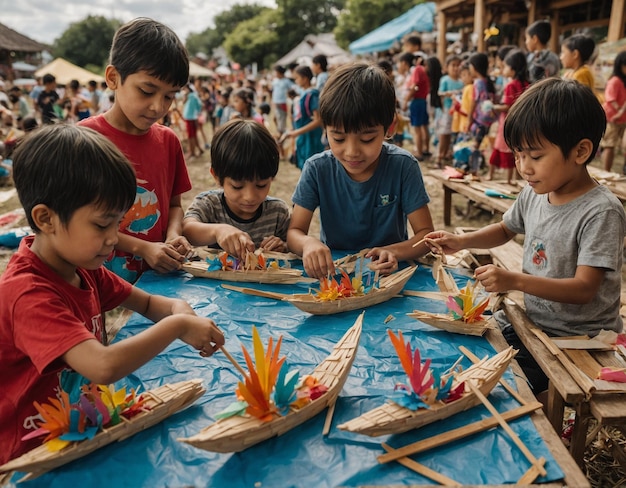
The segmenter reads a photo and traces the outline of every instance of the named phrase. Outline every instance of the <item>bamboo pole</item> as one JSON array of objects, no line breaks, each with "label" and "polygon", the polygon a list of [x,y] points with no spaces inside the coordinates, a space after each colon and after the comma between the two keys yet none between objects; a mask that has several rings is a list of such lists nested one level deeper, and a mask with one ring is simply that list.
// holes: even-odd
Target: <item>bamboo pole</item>
[{"label": "bamboo pole", "polygon": [[[409,458],[404,457],[397,459],[397,462],[419,474],[431,479],[444,486],[453,486],[457,487],[463,485],[456,481],[429,468]],[[385,450],[392,449],[387,444],[383,443],[382,445]]]},{"label": "bamboo pole", "polygon": [[242,368],[232,355],[226,350],[224,346],[223,346],[219,348],[224,354],[227,358],[240,373],[245,378],[247,375],[246,371]]}]

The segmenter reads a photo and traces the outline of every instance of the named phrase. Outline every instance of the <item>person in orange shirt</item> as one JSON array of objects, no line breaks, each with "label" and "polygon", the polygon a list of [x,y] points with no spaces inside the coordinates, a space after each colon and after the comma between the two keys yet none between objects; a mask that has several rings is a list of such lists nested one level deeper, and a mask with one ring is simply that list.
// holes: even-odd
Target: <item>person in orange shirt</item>
[{"label": "person in orange shirt", "polygon": [[583,34],[577,34],[567,38],[561,46],[561,50],[560,59],[563,66],[567,71],[563,75],[563,79],[573,79],[589,87],[594,91],[595,83],[593,74],[589,68],[588,63],[595,50],[595,41],[590,37]]}]

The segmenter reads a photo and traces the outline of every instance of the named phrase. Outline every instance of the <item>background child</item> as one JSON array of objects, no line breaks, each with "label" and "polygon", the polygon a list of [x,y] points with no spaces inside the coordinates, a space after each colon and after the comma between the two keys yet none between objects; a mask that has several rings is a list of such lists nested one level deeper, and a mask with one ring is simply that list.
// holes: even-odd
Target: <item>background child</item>
[{"label": "background child", "polygon": [[470,71],[469,62],[465,61],[460,66],[459,77],[463,83],[463,87],[461,95],[459,98],[454,100],[452,110],[453,110],[452,131],[453,133],[462,134],[469,132],[469,121],[468,112],[470,109],[473,96],[473,80]]},{"label": "background child", "polygon": [[263,123],[263,118],[255,111],[255,101],[254,92],[248,88],[241,88],[234,91],[231,96],[231,101],[234,112],[231,116],[231,119],[236,118],[240,118],[254,120],[259,123]]},{"label": "background child", "polygon": [[474,141],[475,146],[469,161],[469,172],[474,176],[478,174],[484,160],[481,151],[481,145],[484,138],[488,133],[491,125],[495,121],[495,116],[493,110],[493,103],[495,92],[495,87],[492,80],[488,75],[488,65],[489,63],[487,55],[483,53],[475,53],[469,58],[470,72],[473,78],[473,95],[468,114],[470,121],[469,131]]},{"label": "background child", "polygon": [[[574,81],[551,78],[531,86],[510,109],[504,124],[504,139],[516,154],[518,171],[528,183],[501,222],[467,234],[455,235],[440,230],[426,236],[434,239],[446,253],[465,248],[490,248],[503,244],[518,234],[525,234],[522,274],[490,265],[475,269],[476,277],[488,292],[524,291],[526,312],[531,320],[549,335],[558,336],[583,335],[595,336],[601,329],[621,331],[620,298],[623,240],[626,230],[626,215],[620,201],[604,186],[597,183],[588,173],[587,166],[596,153],[605,125],[605,114],[596,97],[588,87]],[[546,389],[547,379],[509,325],[502,333],[515,348],[522,348],[516,358],[527,374],[536,394]]]},{"label": "background child", "polygon": [[409,64],[413,67],[407,85],[406,96],[403,102],[402,108],[404,111],[409,110],[411,127],[413,128],[414,142],[414,155],[418,160],[422,160],[428,152],[429,135],[428,128],[429,120],[427,106],[427,98],[430,92],[430,83],[428,75],[422,63],[423,59],[421,55],[416,56],[411,53],[403,53],[400,58],[403,62],[409,62],[410,57],[414,60]]},{"label": "background child", "polygon": [[563,79],[573,79],[587,86],[593,90],[595,89],[595,82],[593,74],[587,65],[595,50],[595,42],[591,37],[581,34],[576,34],[565,39],[561,45],[561,53],[560,58],[563,68],[568,70],[563,75]]},{"label": "background child", "polygon": [[[175,339],[179,338],[199,351],[202,356],[209,356],[224,344],[224,338],[211,319],[196,316],[191,307],[182,300],[146,294],[104,268],[102,264],[117,242],[119,221],[135,199],[136,183],[133,168],[113,143],[94,131],[70,125],[57,124],[35,131],[15,150],[13,164],[14,180],[20,201],[35,235],[24,238],[0,280],[0,361],[3,371],[0,381],[0,436],[2,443],[0,464],[38,445],[42,440],[20,441],[23,436],[36,428],[34,420],[40,418],[32,402],[45,402],[57,396],[62,372],[72,370],[97,384],[110,384],[128,375],[154,357]],[[134,337],[108,345],[103,313],[120,305],[138,312],[157,323]]]},{"label": "background child", "polygon": [[[384,142],[395,115],[395,94],[393,84],[380,68],[363,64],[354,64],[341,67],[331,74],[320,99],[320,115],[328,136],[330,150],[312,157],[307,161],[293,196],[294,206],[288,236],[289,249],[302,256],[305,270],[309,276],[321,278],[334,270],[330,249],[358,250],[373,247],[366,255],[374,260],[374,268],[384,272],[390,272],[397,268],[397,261],[421,255],[427,251],[425,244],[413,250],[412,245],[433,228],[431,216],[427,205],[429,198],[425,190],[419,166],[407,151]],[[321,240],[308,234],[313,212],[320,207]],[[407,233],[407,218],[416,234],[409,241]]]},{"label": "background child", "polygon": [[274,138],[264,126],[254,121],[236,119],[219,128],[214,137],[211,148],[211,172],[222,189],[203,192],[196,197],[187,211],[183,223],[183,233],[194,246],[217,245],[230,254],[243,259],[246,251],[254,251],[257,247],[275,251],[286,252],[286,239],[289,222],[289,207],[280,199],[268,197],[272,180],[276,176],[279,166],[278,147]]},{"label": "background child", "polygon": [[151,19],[138,18],[122,26],[115,34],[110,53],[110,63],[105,70],[105,78],[109,87],[116,92],[112,108],[103,114],[85,119],[81,124],[97,130],[115,143],[134,166],[137,177],[137,199],[120,226],[120,238],[113,257],[106,262],[106,266],[129,281],[134,282],[145,269],[151,268],[162,274],[179,269],[192,248],[181,233],[183,212],[180,196],[191,188],[180,141],[170,128],[154,123],[166,115],[177,92],[188,82],[189,66],[186,49],[174,32],[166,26]]},{"label": "background child", "polygon": [[311,80],[313,76],[311,69],[307,66],[298,66],[295,70],[295,82],[301,89],[298,104],[294,105],[293,124],[295,129],[286,132],[282,135],[279,141],[281,145],[286,138],[296,137],[296,160],[298,168],[302,169],[305,162],[309,157],[320,152],[324,151],[325,148],[322,142],[322,124],[319,115],[319,98],[320,94],[318,90],[311,86]]},{"label": "background child", "polygon": [[528,78],[526,56],[521,50],[516,49],[509,52],[504,61],[502,69],[503,76],[510,80],[505,86],[502,99],[500,104],[494,105],[494,111],[499,114],[498,129],[494,144],[493,150],[489,162],[490,166],[488,180],[493,179],[495,168],[507,169],[507,183],[513,184],[515,169],[515,158],[513,153],[504,140],[504,122],[508,111],[513,104],[526,89],[529,84]]},{"label": "background child", "polygon": [[463,89],[463,82],[459,76],[461,59],[455,55],[450,55],[446,60],[446,74],[441,79],[438,86],[438,94],[442,101],[441,113],[437,120],[436,127],[436,133],[439,139],[438,150],[438,156],[436,162],[437,167],[442,168],[447,160],[451,160],[451,147],[453,135],[452,126],[452,120],[453,116],[451,112],[454,97],[461,94]]},{"label": "background child", "polygon": [[538,20],[527,27],[525,34],[525,44],[528,51],[527,59],[529,75],[529,78],[532,83],[545,78],[559,75],[560,67],[559,57],[546,46],[551,38],[551,25],[549,21],[545,20]]},{"label": "background child", "polygon": [[[607,129],[602,140],[601,145],[602,151],[601,156],[605,171],[611,171],[615,152],[615,147],[621,144],[623,147],[623,137],[626,126],[626,51],[621,51],[616,57],[614,61],[613,72],[605,87],[605,100],[603,106],[607,119]],[[626,163],[623,168],[626,170]]]},{"label": "background child", "polygon": [[188,151],[187,158],[192,158],[196,156],[196,148],[198,151],[198,156],[201,156],[204,152],[198,141],[199,119],[203,107],[199,97],[190,84],[188,84],[182,89],[183,95],[183,107],[182,116],[185,122],[188,144]]}]

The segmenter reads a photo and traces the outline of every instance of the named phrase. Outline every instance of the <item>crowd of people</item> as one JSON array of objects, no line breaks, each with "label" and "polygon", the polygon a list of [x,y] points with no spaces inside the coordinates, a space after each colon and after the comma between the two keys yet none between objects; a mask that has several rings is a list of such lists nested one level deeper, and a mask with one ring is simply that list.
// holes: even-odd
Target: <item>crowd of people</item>
[{"label": "crowd of people", "polygon": [[[43,127],[25,136],[11,154],[14,184],[34,235],[24,238],[0,280],[0,360],[6,372],[0,380],[0,435],[4,442],[0,464],[38,444],[28,433],[36,426],[33,402],[55,396],[61,375],[71,371],[93,382],[107,384],[120,379],[153,358],[176,337],[208,357],[227,340],[210,317],[198,317],[188,303],[168,297],[151,296],[132,285],[147,269],[164,275],[179,270],[196,246],[216,246],[239,258],[259,248],[297,253],[308,276],[322,278],[336,272],[330,250],[366,250],[373,270],[388,275],[404,262],[432,251],[496,246],[525,233],[523,272],[510,272],[489,264],[476,269],[476,278],[488,292],[524,291],[529,318],[551,335],[596,334],[602,329],[623,330],[619,312],[623,242],[626,231],[626,215],[620,201],[590,176],[586,168],[599,149],[619,146],[626,123],[626,52],[618,55],[603,106],[588,85],[591,38],[576,35],[562,43],[561,62],[568,71],[560,78],[560,59],[546,48],[551,24],[541,21],[527,27],[525,52],[513,47],[501,48],[494,59],[484,53],[452,54],[443,63],[423,52],[419,36],[408,36],[401,55],[374,63],[352,63],[330,69],[324,56],[314,58],[311,66],[274,67],[271,80],[241,80],[219,88],[214,81],[190,80],[188,54],[175,32],[159,22],[144,18],[125,23],[115,34],[105,75],[106,90],[69,83],[62,95],[57,92],[54,77],[46,74],[35,98],[35,117]],[[429,159],[438,168],[449,162],[472,177],[482,175],[485,164],[506,170],[510,183],[517,172],[527,183],[502,222],[462,236],[434,229],[421,167]],[[103,313],[120,305],[145,315],[156,325],[131,338],[106,346]],[[180,197],[192,188],[185,162],[209,149],[212,173],[220,189],[200,193],[186,210]],[[282,157],[303,170],[293,193],[293,208],[269,194]],[[506,323],[504,337],[522,351],[517,356],[538,395],[546,389],[545,377]],[[4,108],[22,129],[29,115],[21,112],[20,94]],[[320,209],[321,235],[308,234],[315,210]],[[458,157],[454,148],[461,142],[469,149],[465,158]],[[494,138],[489,158],[484,144]]]}]

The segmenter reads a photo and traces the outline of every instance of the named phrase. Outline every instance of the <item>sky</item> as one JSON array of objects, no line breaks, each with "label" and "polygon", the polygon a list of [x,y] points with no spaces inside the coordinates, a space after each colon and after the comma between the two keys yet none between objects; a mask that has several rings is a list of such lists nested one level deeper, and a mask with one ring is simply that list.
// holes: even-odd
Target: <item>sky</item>
[{"label": "sky", "polygon": [[140,16],[150,17],[171,27],[184,42],[190,32],[199,33],[209,27],[214,27],[213,17],[236,4],[253,3],[275,7],[274,0],[60,0],[0,0],[0,22],[22,34],[40,42],[51,44],[74,22],[81,21],[89,15],[118,19],[124,22]]}]

